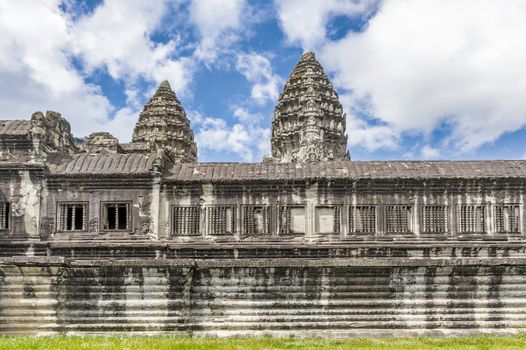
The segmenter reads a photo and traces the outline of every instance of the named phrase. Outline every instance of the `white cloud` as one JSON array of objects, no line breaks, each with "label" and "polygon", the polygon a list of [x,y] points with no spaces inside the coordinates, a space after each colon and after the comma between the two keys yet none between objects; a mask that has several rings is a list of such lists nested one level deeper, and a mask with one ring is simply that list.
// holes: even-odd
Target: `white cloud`
[{"label": "white cloud", "polygon": [[150,40],[149,36],[155,32],[167,12],[168,6],[165,0],[153,0],[149,1],[135,0],[110,0],[95,9],[94,13],[82,17],[72,25],[71,33],[73,51],[82,58],[89,71],[99,68],[104,67],[114,79],[132,81],[140,77],[159,82],[169,78],[175,91],[182,91],[190,79],[191,67],[187,59],[174,60],[171,57],[176,50],[178,43],[174,40],[169,40],[165,43],[156,43]]},{"label": "white cloud", "polygon": [[56,95],[67,93],[79,88],[83,83],[82,79],[71,66],[66,55],[63,51],[68,49],[69,35],[67,31],[68,23],[58,8],[59,1],[36,2],[20,0],[16,2],[0,1],[0,53],[0,69],[7,72],[18,72],[24,70],[32,81],[48,88],[51,94]]},{"label": "white cloud", "polygon": [[401,137],[390,127],[381,125],[372,126],[357,118],[348,118],[347,135],[349,135],[349,145],[359,145],[367,150],[372,151],[378,149],[384,149],[395,150],[398,146]]},{"label": "white cloud", "polygon": [[286,36],[289,43],[299,43],[303,49],[308,50],[314,49],[324,42],[327,34],[327,22],[332,17],[341,15],[350,17],[367,13],[373,9],[379,0],[279,0],[275,0],[280,24]]},{"label": "white cloud", "polygon": [[68,30],[68,21],[58,8],[59,1],[48,1],[44,2],[24,1],[11,2],[3,1],[0,5],[0,72],[0,108],[3,118],[28,118],[37,110],[55,110],[62,113],[72,124],[73,132],[77,135],[83,135],[91,130],[94,125],[103,127],[112,108],[109,102],[102,94],[98,87],[90,84],[85,84],[83,78],[70,63],[67,53],[70,36]]},{"label": "white cloud", "polygon": [[424,159],[437,159],[441,157],[442,156],[440,151],[437,149],[429,145],[424,145],[421,150],[421,154]]},{"label": "white cloud", "polygon": [[193,55],[198,59],[206,63],[213,63],[216,59],[219,52],[228,47],[239,39],[239,31],[243,25],[242,14],[246,14],[247,6],[244,0],[192,0],[190,6],[190,19],[197,28],[201,36],[201,40]]},{"label": "white cloud", "polygon": [[125,107],[118,110],[111,119],[104,122],[103,128],[98,128],[95,130],[102,130],[106,131],[110,133],[118,138],[120,142],[127,142],[131,141],[132,133],[134,126],[137,121],[140,110],[129,107]]},{"label": "white cloud", "polygon": [[[356,100],[354,94],[341,94],[340,99],[342,105],[347,112],[347,121],[346,132],[349,137],[348,142],[351,146],[358,145],[369,151],[373,151],[379,149],[385,149],[394,150],[398,148],[400,137],[399,133],[391,127],[377,120],[364,120],[356,115],[370,114],[370,107],[366,99]],[[351,109],[347,107],[352,106],[354,107]]]},{"label": "white cloud", "polygon": [[240,73],[244,75],[247,80],[253,84],[251,91],[251,97],[258,105],[264,105],[267,101],[276,102],[279,94],[279,89],[284,80],[278,75],[273,73],[272,67],[270,61],[262,55],[254,53],[242,53],[237,55],[236,68]]},{"label": "white cloud", "polygon": [[218,118],[204,116],[200,113],[195,111],[190,111],[188,114],[195,133],[195,137],[200,153],[207,150],[217,152],[230,152],[239,156],[242,160],[247,162],[260,161],[264,154],[268,154],[270,150],[269,137],[270,139],[270,130],[266,128],[261,128],[252,122],[258,118],[250,118],[248,111],[238,108],[235,112],[236,116],[240,118],[240,122],[229,126],[225,120]]},{"label": "white cloud", "polygon": [[251,123],[251,122],[259,120],[259,117],[252,114],[248,112],[245,108],[239,107],[235,107],[234,109],[233,116],[237,118],[240,122],[247,123]]},{"label": "white cloud", "polygon": [[[123,141],[129,140],[141,106],[136,102],[140,92],[135,85],[137,78],[153,81],[170,80],[173,87],[178,91],[184,88],[192,72],[186,58],[175,60],[171,58],[177,48],[177,43],[171,40],[164,44],[155,44],[149,37],[161,23],[168,7],[161,1],[150,2],[109,0],[100,5],[91,13],[82,12],[73,15],[60,10],[61,0],[37,1],[21,0],[16,2],[0,0],[0,82],[0,108],[2,118],[28,118],[37,110],[57,110],[71,123],[73,133],[77,136],[84,136],[96,130],[106,130],[112,132]],[[84,82],[85,74],[104,67],[114,79],[125,81],[128,87],[125,92],[127,97],[126,106],[116,110],[98,87]],[[88,71],[80,72],[72,65],[71,59],[82,57]]]},{"label": "white cloud", "polygon": [[[449,131],[440,148],[451,148],[463,152],[473,151],[483,144],[494,141],[507,132],[514,131],[526,125],[526,105],[523,100],[526,87],[526,43],[522,35],[526,32],[526,3],[521,0],[510,0],[506,2],[487,0],[467,0],[463,1],[445,0],[387,0],[362,33],[350,33],[344,39],[325,45],[321,56],[327,67],[336,72],[336,85],[352,91],[352,101],[360,107],[360,102],[369,107],[357,112],[352,106],[347,105],[351,120],[360,120],[361,129],[353,130],[350,126],[350,144],[356,144],[364,139],[374,140],[369,148],[391,146],[403,133],[422,134],[426,140],[438,128]],[[381,142],[387,129],[392,132],[391,139],[386,145]]]}]

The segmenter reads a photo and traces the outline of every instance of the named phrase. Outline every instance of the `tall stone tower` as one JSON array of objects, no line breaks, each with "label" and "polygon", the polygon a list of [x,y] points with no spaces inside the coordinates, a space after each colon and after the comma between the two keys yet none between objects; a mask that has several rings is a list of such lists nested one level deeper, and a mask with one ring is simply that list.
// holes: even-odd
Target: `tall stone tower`
[{"label": "tall stone tower", "polygon": [[300,162],[350,159],[347,149],[347,138],[345,134],[346,124],[346,117],[342,110],[337,94],[322,67],[316,58],[313,52],[305,52],[294,69],[285,85],[275,110],[272,122],[272,138],[271,142],[272,158],[278,162]]},{"label": "tall stone tower", "polygon": [[133,134],[132,143],[140,143],[147,144],[156,149],[166,149],[172,153],[176,161],[185,162],[197,162],[197,149],[190,123],[180,102],[177,98],[168,81],[163,81],[154,95],[144,107],[143,111],[141,112]]}]

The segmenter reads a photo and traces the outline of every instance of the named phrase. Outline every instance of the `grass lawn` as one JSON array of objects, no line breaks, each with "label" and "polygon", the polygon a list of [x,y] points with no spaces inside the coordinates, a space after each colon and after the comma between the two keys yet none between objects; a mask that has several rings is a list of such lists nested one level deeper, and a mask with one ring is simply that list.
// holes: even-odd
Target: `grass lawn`
[{"label": "grass lawn", "polygon": [[197,349],[212,350],[219,349],[223,350],[268,349],[362,349],[416,349],[420,350],[429,349],[518,349],[522,350],[526,349],[526,334],[512,336],[497,336],[483,335],[479,336],[451,338],[441,337],[397,338],[338,340],[285,338],[260,337],[256,338],[201,338],[161,336],[147,337],[128,336],[120,337],[63,336],[49,337],[0,337],[0,349],[18,349],[22,350],[37,349],[48,349],[59,350],[63,349],[88,350],[122,349],[131,350],[166,349],[183,349],[188,350]]}]

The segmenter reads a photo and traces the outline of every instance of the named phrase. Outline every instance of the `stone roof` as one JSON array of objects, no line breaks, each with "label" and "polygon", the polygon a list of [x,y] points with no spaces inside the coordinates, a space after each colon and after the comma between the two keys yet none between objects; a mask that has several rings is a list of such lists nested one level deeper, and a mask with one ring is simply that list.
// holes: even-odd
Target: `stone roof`
[{"label": "stone roof", "polygon": [[24,135],[28,134],[31,128],[32,128],[32,124],[30,120],[0,120],[0,136],[4,137],[5,136],[15,136]]},{"label": "stone roof", "polygon": [[79,153],[74,155],[55,154],[50,156],[47,163],[51,174],[56,175],[137,175],[150,173],[157,155],[151,154],[93,154]]},{"label": "stone roof", "polygon": [[191,182],[201,182],[258,181],[318,179],[349,179],[353,180],[366,179],[442,179],[463,178],[467,179],[490,178],[526,178],[526,160],[498,160],[496,161],[341,161],[306,163],[211,163],[189,164],[174,164],[165,178],[172,181]]},{"label": "stone roof", "polygon": [[[493,160],[489,161],[336,161],[305,163],[176,163],[167,169],[163,179],[168,181],[181,182],[290,181],[313,180],[348,180],[385,179],[389,180],[404,179],[426,180],[443,179],[526,179],[526,160]],[[50,154],[46,163],[51,174],[59,176],[108,175],[134,176],[151,174],[154,169],[157,156],[153,154],[137,153],[113,154],[89,154],[85,153],[69,154]],[[0,160],[0,168],[17,168],[23,166],[37,166],[17,157],[18,161]]]}]

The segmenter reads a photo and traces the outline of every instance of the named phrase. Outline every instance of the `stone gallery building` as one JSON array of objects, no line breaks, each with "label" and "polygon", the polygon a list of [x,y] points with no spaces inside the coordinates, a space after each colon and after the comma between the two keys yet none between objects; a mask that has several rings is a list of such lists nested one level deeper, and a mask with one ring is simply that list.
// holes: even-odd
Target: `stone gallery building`
[{"label": "stone gallery building", "polygon": [[345,115],[334,88],[313,53],[305,53],[295,67],[280,96],[272,122],[271,156],[258,163],[199,163],[193,134],[186,112],[167,82],[163,82],[140,114],[130,143],[122,143],[106,132],[93,133],[79,143],[72,136],[69,123],[57,112],[35,113],[30,120],[1,120],[0,125],[0,334],[31,334],[121,332],[148,334],[171,332],[186,334],[254,334],[339,336],[433,334],[463,334],[473,332],[512,332],[526,328],[526,258],[524,208],[526,185],[526,161],[352,161],[347,149]]}]

